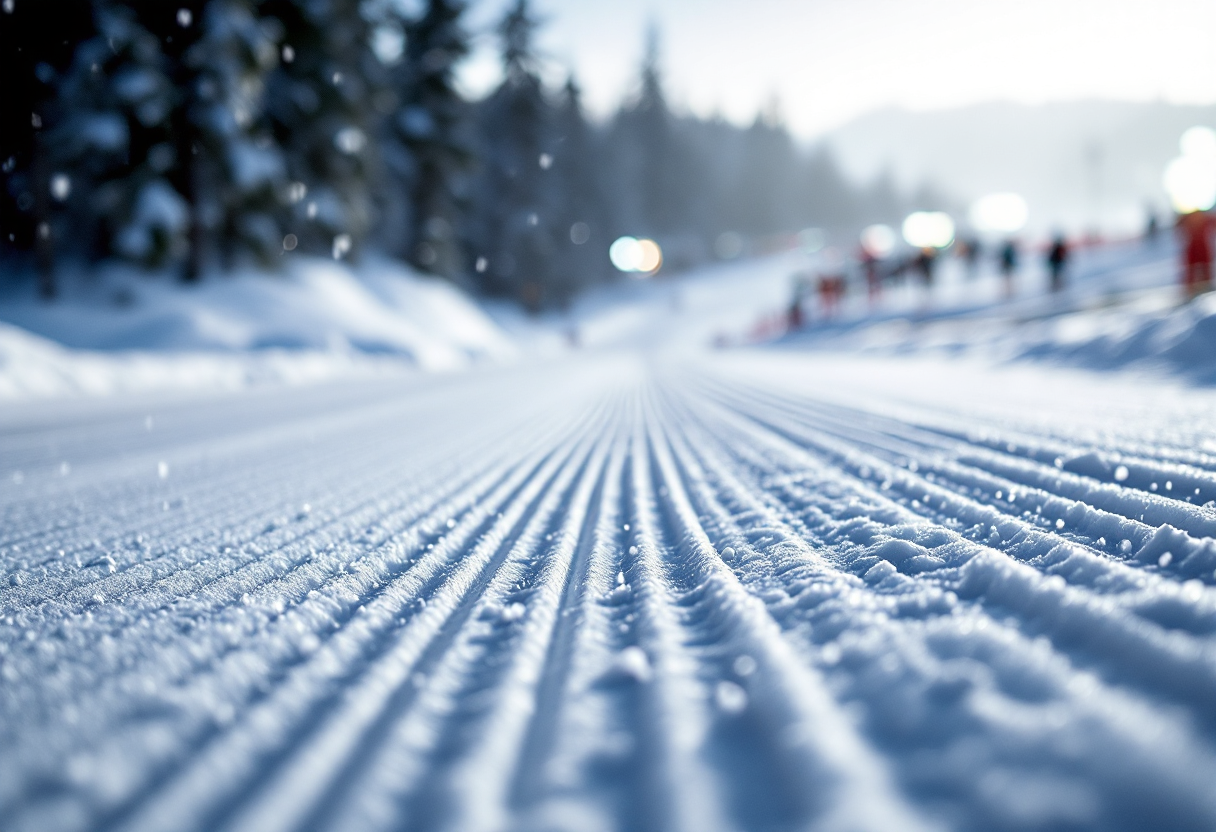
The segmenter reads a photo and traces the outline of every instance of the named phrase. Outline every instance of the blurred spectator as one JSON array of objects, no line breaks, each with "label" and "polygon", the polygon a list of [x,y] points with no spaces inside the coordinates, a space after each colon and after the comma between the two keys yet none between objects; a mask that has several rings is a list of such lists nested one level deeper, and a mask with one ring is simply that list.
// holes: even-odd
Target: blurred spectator
[{"label": "blurred spectator", "polygon": [[981,245],[978,239],[973,237],[959,239],[957,246],[957,255],[963,259],[965,266],[966,279],[974,279],[978,273],[978,263],[981,252]]},{"label": "blurred spectator", "polygon": [[838,311],[845,292],[845,279],[843,274],[834,273],[821,275],[819,279],[819,291],[822,314],[825,319],[833,319]]},{"label": "blurred spectator", "polygon": [[1064,281],[1065,271],[1069,257],[1069,251],[1067,243],[1063,234],[1057,233],[1054,237],[1046,258],[1050,276],[1050,288],[1053,293],[1061,291],[1064,287]]},{"label": "blurred spectator", "polygon": [[860,250],[859,258],[867,288],[868,296],[871,306],[876,305],[880,298],[882,287],[882,275],[879,258],[863,246]]},{"label": "blurred spectator", "polygon": [[1178,227],[1181,238],[1183,258],[1182,284],[1187,297],[1193,297],[1210,289],[1212,285],[1212,263],[1213,253],[1211,237],[1213,232],[1213,216],[1206,211],[1195,211],[1181,216],[1178,221]]},{"label": "blurred spectator", "polygon": [[1019,257],[1016,241],[1010,239],[1002,246],[999,256],[1000,272],[1004,282],[1005,296],[1008,298],[1013,296],[1014,282],[1014,276],[1017,269]]},{"label": "blurred spectator", "polygon": [[1158,236],[1159,228],[1157,215],[1153,207],[1147,208],[1147,218],[1144,235],[1145,242],[1151,245],[1155,243]]},{"label": "blurred spectator", "polygon": [[914,265],[916,270],[919,274],[924,285],[927,290],[931,289],[934,281],[934,273],[936,264],[937,250],[931,247],[923,247],[915,258]]}]

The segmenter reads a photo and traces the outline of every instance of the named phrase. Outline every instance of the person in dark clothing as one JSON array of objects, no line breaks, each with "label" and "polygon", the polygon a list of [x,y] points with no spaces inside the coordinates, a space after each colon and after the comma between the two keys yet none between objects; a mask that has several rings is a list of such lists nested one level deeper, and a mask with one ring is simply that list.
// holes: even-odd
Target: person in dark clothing
[{"label": "person in dark clothing", "polygon": [[1001,249],[999,257],[1000,271],[1004,282],[1006,298],[1013,297],[1013,280],[1018,264],[1018,249],[1014,240],[1010,239],[1006,241]]},{"label": "person in dark clothing", "polygon": [[936,249],[931,247],[925,247],[920,250],[914,261],[914,265],[921,278],[926,290],[931,290],[934,280],[934,272],[936,263],[937,253]]},{"label": "person in dark clothing", "polygon": [[1047,263],[1050,275],[1050,288],[1053,293],[1061,291],[1064,287],[1064,276],[1069,254],[1068,246],[1063,234],[1057,233],[1054,237],[1047,255]]}]

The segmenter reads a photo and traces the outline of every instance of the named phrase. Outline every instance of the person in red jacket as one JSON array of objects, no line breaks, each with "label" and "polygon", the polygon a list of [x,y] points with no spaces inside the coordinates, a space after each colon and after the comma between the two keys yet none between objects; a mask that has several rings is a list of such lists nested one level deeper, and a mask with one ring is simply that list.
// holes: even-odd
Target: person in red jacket
[{"label": "person in red jacket", "polygon": [[1177,222],[1181,237],[1183,260],[1183,271],[1182,280],[1184,291],[1189,298],[1212,289],[1212,268],[1213,254],[1212,237],[1214,224],[1212,215],[1204,211],[1195,211],[1181,216]]}]

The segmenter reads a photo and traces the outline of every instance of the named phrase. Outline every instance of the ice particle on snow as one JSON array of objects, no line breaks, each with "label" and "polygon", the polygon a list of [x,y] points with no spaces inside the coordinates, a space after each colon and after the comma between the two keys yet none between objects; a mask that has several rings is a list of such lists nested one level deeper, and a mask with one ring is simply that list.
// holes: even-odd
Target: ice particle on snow
[{"label": "ice particle on snow", "polygon": [[1123,465],[1116,466],[1114,473],[1114,479],[1119,482],[1122,482],[1128,479],[1129,473],[1127,466]]},{"label": "ice particle on snow", "polygon": [[750,656],[745,654],[737,657],[733,663],[733,669],[735,673],[741,677],[747,677],[752,675],[757,669],[757,662]]},{"label": "ice particle on snow", "polygon": [[634,644],[625,648],[618,654],[615,664],[616,669],[639,682],[646,683],[652,678],[652,670],[648,656],[643,649]]},{"label": "ice particle on snow", "polygon": [[629,531],[631,527],[630,528],[630,524],[626,523],[622,526],[624,531]]},{"label": "ice particle on snow", "polygon": [[513,622],[522,618],[526,612],[526,608],[524,604],[518,602],[514,602],[504,607],[500,616],[502,621],[507,622]]},{"label": "ice particle on snow", "polygon": [[1169,566],[1173,559],[1172,552],[1164,552],[1158,559],[1158,565],[1163,568]]},{"label": "ice particle on snow", "polygon": [[452,529],[456,527],[456,522],[454,518],[448,518],[446,522],[447,529]]},{"label": "ice particle on snow", "polygon": [[631,545],[628,550],[629,555],[635,555],[639,552],[637,546],[633,546]]},{"label": "ice particle on snow", "polygon": [[353,243],[351,236],[345,233],[334,236],[332,247],[332,255],[334,260],[339,260],[351,250]]},{"label": "ice particle on snow", "polygon": [[721,553],[724,558],[729,559],[735,557],[735,550],[731,547],[728,546],[723,549]]},{"label": "ice particle on snow", "polygon": [[719,681],[715,689],[715,701],[719,709],[727,714],[733,715],[738,714],[745,710],[748,704],[748,696],[745,690],[735,682],[725,681]]},{"label": "ice particle on snow", "polygon": [[625,577],[623,571],[619,571],[617,576],[617,580],[616,582],[619,587],[625,584]]},{"label": "ice particle on snow", "polygon": [[288,233],[283,240],[283,249],[286,251],[292,251],[298,247],[298,239],[296,235]]},{"label": "ice particle on snow", "polygon": [[72,186],[71,181],[68,175],[63,173],[57,173],[51,178],[50,188],[51,194],[54,199],[59,202],[63,202],[67,200],[71,193]]},{"label": "ice particle on snow", "polygon": [[167,479],[169,472],[169,467],[167,461],[159,461],[157,464],[157,474],[159,479]]},{"label": "ice particle on snow", "polygon": [[1056,520],[1055,525],[1056,529],[1063,529],[1065,525],[1065,521],[1061,518]]},{"label": "ice particle on snow", "polygon": [[1125,539],[1121,541],[1119,546],[1120,552],[1126,554],[1130,552],[1132,548],[1132,544],[1130,540]]},{"label": "ice particle on snow", "polygon": [[335,134],[334,143],[338,150],[348,155],[355,155],[361,152],[367,144],[366,134],[358,128],[353,126],[348,126],[340,130]]}]

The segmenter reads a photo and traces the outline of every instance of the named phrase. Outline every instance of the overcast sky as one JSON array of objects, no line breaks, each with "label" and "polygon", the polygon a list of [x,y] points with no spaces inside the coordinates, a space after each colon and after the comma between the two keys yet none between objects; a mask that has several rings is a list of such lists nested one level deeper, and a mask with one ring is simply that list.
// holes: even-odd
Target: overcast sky
[{"label": "overcast sky", "polygon": [[[809,139],[868,111],[891,105],[914,109],[938,109],[997,99],[1031,103],[1092,97],[1194,103],[1216,103],[1216,0],[1015,0],[671,0],[533,0],[547,21],[539,39],[555,78],[572,68],[583,86],[589,108],[602,116],[634,88],[646,27],[653,20],[662,34],[662,64],[672,102],[701,115],[719,112],[735,121],[747,121],[775,95],[793,132]],[[487,90],[498,78],[494,40],[483,34],[463,76],[472,91]],[[512,0],[481,0],[472,4],[470,25],[485,34]]]}]

